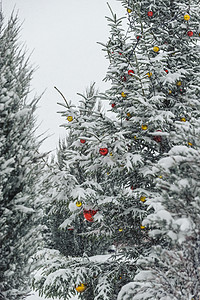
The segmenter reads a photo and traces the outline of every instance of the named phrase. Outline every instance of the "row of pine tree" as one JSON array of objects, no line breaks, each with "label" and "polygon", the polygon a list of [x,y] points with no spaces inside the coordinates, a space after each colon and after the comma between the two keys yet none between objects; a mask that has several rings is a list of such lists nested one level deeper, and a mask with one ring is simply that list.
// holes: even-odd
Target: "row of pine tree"
[{"label": "row of pine tree", "polygon": [[[94,83],[81,95],[77,105],[67,99],[57,87],[61,115],[65,118],[62,126],[66,128],[66,139],[60,142],[55,156],[47,164],[47,156],[40,153],[39,148],[43,138],[35,135],[35,112],[39,97],[30,100],[30,81],[33,73],[25,54],[18,44],[19,27],[17,18],[12,16],[6,25],[1,15],[0,33],[0,189],[1,237],[0,300],[19,300],[27,298],[31,286],[43,296],[67,300],[76,295],[83,300],[200,300],[200,69],[200,11],[199,0],[117,0],[121,3],[124,17],[118,18],[109,5],[110,17],[107,17],[110,33],[108,41],[101,44],[109,62],[109,66],[105,79],[110,82],[110,88],[104,93],[98,92]],[[111,107],[106,113],[102,105],[104,101]]]}]

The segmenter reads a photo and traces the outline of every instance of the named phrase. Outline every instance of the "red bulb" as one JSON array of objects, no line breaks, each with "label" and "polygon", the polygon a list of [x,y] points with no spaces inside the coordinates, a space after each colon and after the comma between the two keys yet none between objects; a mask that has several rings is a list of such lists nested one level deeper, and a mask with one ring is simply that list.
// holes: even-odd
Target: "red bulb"
[{"label": "red bulb", "polygon": [[123,76],[121,77],[122,81],[126,82],[126,76]]},{"label": "red bulb", "polygon": [[139,35],[135,37],[138,39],[136,40],[140,40],[141,36]]},{"label": "red bulb", "polygon": [[168,74],[170,72],[166,69],[163,70]]},{"label": "red bulb", "polygon": [[100,148],[99,151],[100,154],[104,156],[108,154],[108,148]]},{"label": "red bulb", "polygon": [[80,139],[80,142],[83,144],[87,141],[83,139]]},{"label": "red bulb", "polygon": [[191,37],[193,36],[193,31],[188,31],[187,34],[190,38]]},{"label": "red bulb", "polygon": [[[157,141],[155,142],[160,143],[162,141],[162,137],[161,136],[157,136],[157,135],[153,137],[154,141]],[[157,130],[157,132],[163,132],[161,130]]]},{"label": "red bulb", "polygon": [[147,15],[150,17],[154,16],[153,15],[153,11],[148,11]]},{"label": "red bulb", "polygon": [[128,75],[130,75],[134,74],[134,71],[132,70],[128,70]]},{"label": "red bulb", "polygon": [[112,106],[113,109],[116,105],[115,103],[112,103],[111,107]]},{"label": "red bulb", "polygon": [[122,55],[121,51],[120,53],[119,51],[119,55]]},{"label": "red bulb", "polygon": [[93,222],[93,217],[97,212],[97,210],[85,210],[84,208],[83,214],[85,219],[90,222]]}]

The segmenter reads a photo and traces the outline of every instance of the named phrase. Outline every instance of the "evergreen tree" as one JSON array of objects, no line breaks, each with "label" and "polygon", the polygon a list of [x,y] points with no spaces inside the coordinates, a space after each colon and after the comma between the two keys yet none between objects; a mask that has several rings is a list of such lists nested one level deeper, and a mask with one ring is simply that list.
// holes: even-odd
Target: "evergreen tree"
[{"label": "evergreen tree", "polygon": [[3,24],[3,20],[1,17],[0,44],[0,84],[1,88],[0,93],[0,205],[1,248],[0,253],[1,259],[0,282],[0,290],[2,299],[11,300],[24,299],[29,291],[29,277],[32,266],[28,260],[37,249],[41,240],[41,236],[38,230],[40,226],[38,220],[39,214],[41,213],[39,197],[37,194],[39,190],[38,178],[41,171],[40,166],[41,156],[38,151],[39,145],[35,137],[34,130],[35,121],[34,114],[38,99],[28,100],[30,82],[32,75],[32,71],[29,66],[22,48],[21,50],[17,44],[19,29],[17,17],[12,16],[6,25]]},{"label": "evergreen tree", "polygon": [[[162,265],[161,273],[169,263],[167,249],[172,257],[177,258],[176,267],[180,264],[182,252],[179,247],[173,249],[170,239],[167,239],[165,234],[154,234],[153,225],[149,222],[156,206],[152,201],[157,199],[159,194],[164,191],[155,183],[161,179],[162,172],[158,171],[160,162],[166,157],[168,151],[171,156],[175,148],[181,146],[190,147],[194,144],[194,128],[199,124],[195,122],[199,117],[199,81],[198,74],[199,48],[196,43],[199,36],[199,21],[197,1],[191,3],[170,1],[147,1],[121,0],[123,5],[127,11],[128,25],[126,32],[122,24],[123,18],[119,18],[111,11],[112,16],[108,18],[111,34],[108,43],[103,45],[110,63],[106,79],[111,81],[111,88],[100,97],[109,101],[115,118],[111,119],[101,114],[92,114],[92,118],[81,119],[81,114],[67,104],[64,113],[69,123],[65,127],[75,129],[74,134],[80,130],[80,135],[84,132],[83,139],[87,141],[84,155],[78,144],[76,151],[71,151],[67,159],[69,163],[76,161],[81,162],[83,169],[82,186],[87,191],[89,183],[91,188],[89,193],[78,190],[77,196],[81,199],[80,207],[76,209],[76,201],[73,196],[69,204],[71,216],[65,221],[65,225],[77,218],[82,210],[89,210],[95,213],[88,227],[87,234],[96,233],[98,238],[108,235],[110,244],[115,244],[119,251],[110,259],[103,258],[99,261],[91,257],[75,258],[67,261],[62,257],[58,265],[54,255],[54,263],[38,278],[38,285],[46,295],[58,295],[65,298],[69,297],[69,291],[73,293],[73,289],[67,290],[65,283],[68,287],[77,284],[87,284],[87,289],[83,286],[80,297],[84,299],[116,299],[121,287],[125,285],[119,295],[119,299],[151,299],[171,296],[160,293],[155,288],[152,295],[140,288],[146,285],[144,281],[139,285],[132,280],[140,278],[146,280],[145,273],[139,272],[146,261],[152,262],[152,254],[157,259],[156,250],[163,249],[161,257],[167,257],[165,262],[155,259],[155,263]],[[74,135],[72,145],[76,146],[77,140]],[[59,285],[59,293],[56,294],[56,289]],[[156,281],[154,276],[153,281],[155,287]],[[191,290],[191,295],[197,295]],[[70,172],[75,172],[73,167]],[[147,282],[147,287],[152,286]]]}]

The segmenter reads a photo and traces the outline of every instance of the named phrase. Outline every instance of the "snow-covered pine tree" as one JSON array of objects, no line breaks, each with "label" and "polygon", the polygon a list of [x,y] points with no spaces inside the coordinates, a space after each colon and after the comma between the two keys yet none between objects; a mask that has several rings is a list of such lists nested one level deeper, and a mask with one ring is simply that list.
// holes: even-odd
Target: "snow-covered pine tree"
[{"label": "snow-covered pine tree", "polygon": [[[102,176],[101,167],[94,164],[94,159],[99,153],[99,149],[101,144],[100,137],[101,127],[104,131],[105,129],[101,124],[103,117],[100,104],[97,100],[97,94],[93,83],[90,88],[86,91],[85,95],[81,95],[82,99],[77,108],[65,99],[65,105],[61,104],[65,110],[61,112],[67,121],[64,125],[68,131],[68,135],[65,141],[60,144],[57,156],[57,162],[54,166],[49,183],[50,188],[47,193],[50,200],[50,205],[47,211],[47,225],[50,229],[48,248],[38,254],[44,257],[40,270],[33,283],[34,288],[39,290],[41,294],[51,297],[59,297],[65,299],[70,298],[70,295],[76,293],[76,288],[86,288],[81,286],[87,284],[87,288],[83,295],[84,299],[94,299],[95,295],[95,286],[93,280],[98,285],[98,277],[97,275],[102,268],[102,262],[99,262],[95,255],[105,253],[111,243],[109,238],[106,235],[99,237],[99,229],[95,228],[93,221],[98,215],[96,211],[96,204],[103,193],[100,183],[107,176],[105,168]],[[95,215],[88,216],[90,212],[95,212]],[[108,265],[104,262],[104,268]],[[102,257],[105,261],[107,257]]]},{"label": "snow-covered pine tree", "polygon": [[[200,294],[199,279],[199,211],[200,207],[199,196],[199,185],[198,181],[199,173],[199,136],[200,104],[199,100],[200,90],[199,70],[200,48],[198,44],[200,27],[199,8],[199,1],[121,1],[128,10],[129,20],[133,23],[137,16],[143,25],[143,29],[148,24],[148,31],[152,36],[152,40],[157,48],[154,48],[154,57],[149,56],[153,66],[151,79],[154,87],[155,99],[159,94],[159,89],[166,95],[164,101],[166,105],[164,113],[169,115],[168,119],[164,118],[162,131],[166,134],[167,150],[169,150],[150,171],[157,181],[154,192],[146,203],[153,212],[143,221],[143,225],[149,227],[149,235],[154,238],[161,239],[166,242],[152,248],[149,256],[141,256],[138,262],[139,271],[133,282],[123,287],[119,295],[118,299],[189,299],[198,299]],[[167,77],[162,81],[162,76],[158,74],[159,69],[155,67],[164,57],[166,61],[164,68]],[[157,79],[153,77],[153,70],[157,75]]]},{"label": "snow-covered pine tree", "polygon": [[30,257],[36,250],[41,241],[41,237],[38,229],[40,225],[38,221],[40,201],[37,192],[39,191],[38,178],[41,171],[40,166],[41,155],[38,153],[39,143],[36,139],[34,131],[35,121],[34,113],[38,99],[28,100],[30,82],[32,75],[32,69],[30,69],[28,62],[25,58],[25,54],[18,44],[18,39],[19,27],[17,17],[12,16],[7,24],[3,24],[3,19],[1,15],[0,34],[0,137],[0,216],[1,238],[0,261],[1,259],[0,278],[0,290],[2,299],[11,300],[24,299],[29,291],[28,283],[30,272],[32,265],[28,262]]}]

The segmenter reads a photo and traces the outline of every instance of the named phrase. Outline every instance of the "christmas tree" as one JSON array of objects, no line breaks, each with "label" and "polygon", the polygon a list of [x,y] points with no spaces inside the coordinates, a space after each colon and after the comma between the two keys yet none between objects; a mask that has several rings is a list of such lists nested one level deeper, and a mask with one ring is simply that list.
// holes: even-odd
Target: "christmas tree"
[{"label": "christmas tree", "polygon": [[38,178],[40,172],[41,156],[38,151],[40,143],[36,139],[34,131],[35,121],[34,113],[39,98],[28,100],[30,82],[32,75],[32,71],[23,51],[18,44],[18,37],[19,29],[17,17],[12,16],[6,25],[3,23],[3,19],[1,14],[0,23],[0,58],[1,62],[0,67],[1,72],[0,81],[1,90],[0,95],[0,184],[0,208],[1,244],[0,255],[1,259],[0,282],[0,295],[1,299],[15,300],[24,298],[29,290],[29,278],[30,272],[34,269],[29,259],[36,251],[41,241],[41,235],[39,230],[40,224],[38,220],[41,212],[38,192],[39,190]]},{"label": "christmas tree", "polygon": [[[63,114],[67,120],[66,128],[71,128],[71,146],[66,148],[67,159],[61,164],[74,166],[68,169],[69,174],[75,175],[81,163],[81,187],[75,183],[72,194],[67,196],[70,212],[61,227],[65,228],[69,225],[77,226],[82,212],[89,225],[81,231],[91,237],[95,232],[97,239],[108,237],[108,242],[116,247],[118,252],[106,259],[103,246],[99,250],[100,260],[91,256],[95,254],[92,250],[89,254],[67,259],[58,252],[53,252],[52,260],[45,271],[37,277],[36,286],[48,296],[58,296],[68,299],[75,286],[83,299],[116,299],[118,294],[119,299],[166,299],[173,296],[177,299],[198,295],[198,270],[194,269],[194,287],[183,292],[179,291],[185,279],[178,282],[173,292],[163,283],[164,278],[170,287],[173,268],[178,271],[185,249],[189,249],[185,257],[193,253],[197,256],[198,237],[189,233],[194,225],[176,205],[181,204],[177,201],[187,172],[187,168],[179,174],[182,166],[175,156],[183,158],[187,166],[194,158],[194,165],[198,165],[199,89],[199,47],[197,43],[199,36],[199,9],[197,1],[188,2],[162,1],[128,1],[122,0],[122,4],[127,17],[128,27],[123,25],[124,18],[119,18],[111,11],[111,17],[107,18],[110,26],[110,38],[106,44],[102,44],[110,63],[106,77],[111,83],[111,89],[100,95],[101,99],[108,100],[114,117],[110,118],[98,112],[88,114],[88,108],[78,110],[70,104],[66,103]],[[195,172],[190,194],[196,197],[195,180],[198,176],[198,168],[194,166]],[[176,230],[181,227],[180,234],[169,231],[173,217]],[[177,162],[169,166],[164,164],[169,157]],[[168,266],[170,279],[163,275],[158,278],[157,274],[163,274]],[[198,208],[194,215],[196,227],[198,223]],[[188,247],[187,241],[195,240],[194,246]],[[181,233],[188,230],[188,238]],[[179,215],[174,215],[174,210],[179,211]],[[182,226],[183,220],[187,220],[186,225]],[[199,263],[196,257],[193,265]],[[194,205],[198,207],[198,198]],[[156,271],[152,272],[152,263]],[[78,137],[85,142],[78,141]],[[167,174],[165,178],[164,167]],[[162,208],[165,212],[162,216]]]}]

